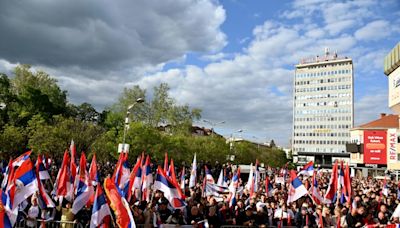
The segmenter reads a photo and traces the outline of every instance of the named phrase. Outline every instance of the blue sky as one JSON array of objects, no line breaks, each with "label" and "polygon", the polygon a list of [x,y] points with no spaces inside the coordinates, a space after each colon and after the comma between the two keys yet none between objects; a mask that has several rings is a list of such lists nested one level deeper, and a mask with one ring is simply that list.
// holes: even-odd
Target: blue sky
[{"label": "blue sky", "polygon": [[[375,1],[371,0],[338,1],[318,0],[287,1],[259,0],[205,0],[201,1],[193,0],[123,0],[116,2],[90,0],[83,2],[76,0],[63,0],[52,2],[26,0],[24,4],[8,1],[0,3],[0,29],[8,32],[0,37],[0,71],[9,72],[17,63],[28,63],[39,69],[44,69],[57,78],[62,88],[68,90],[71,101],[75,103],[88,102],[93,104],[100,110],[114,103],[122,88],[138,85],[149,90],[160,82],[167,82],[171,88],[171,94],[178,102],[202,109],[204,118],[215,122],[227,121],[215,129],[225,136],[240,129],[244,130],[243,136],[251,140],[266,141],[273,139],[280,145],[287,146],[291,133],[292,109],[292,83],[294,66],[300,58],[318,55],[327,47],[353,59],[355,71],[355,125],[376,119],[380,112],[387,112],[387,79],[383,73],[383,58],[399,40],[400,28],[400,3],[396,0]],[[61,9],[66,13],[56,14]],[[209,127],[200,120],[199,124]]]}]

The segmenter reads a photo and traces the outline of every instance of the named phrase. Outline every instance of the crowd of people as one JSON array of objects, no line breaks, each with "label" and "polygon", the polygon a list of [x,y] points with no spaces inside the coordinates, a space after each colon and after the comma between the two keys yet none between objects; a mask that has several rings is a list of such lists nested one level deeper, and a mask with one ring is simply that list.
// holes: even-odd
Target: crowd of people
[{"label": "crowd of people", "polygon": [[[286,173],[282,169],[268,168],[252,192],[245,187],[249,174],[241,173],[238,185],[241,190],[237,192],[235,204],[231,203],[229,194],[222,193],[218,196],[205,194],[205,166],[209,169],[212,175],[217,178],[222,169],[225,175],[226,184],[229,185],[232,177],[237,171],[237,166],[232,164],[206,163],[199,162],[197,173],[197,182],[195,187],[189,188],[190,171],[186,173],[184,193],[186,204],[185,208],[174,209],[163,195],[162,191],[157,190],[151,193],[151,197],[149,201],[133,198],[129,202],[130,208],[136,224],[142,224],[146,227],[160,227],[165,224],[172,225],[190,225],[198,227],[219,227],[225,225],[233,225],[253,227],[391,227],[400,222],[400,207],[398,207],[400,201],[399,186],[392,176],[384,180],[378,180],[371,177],[352,177],[351,185],[352,191],[351,200],[341,200],[340,191],[331,203],[317,202],[312,198],[313,191],[289,204],[287,200],[291,190],[290,178],[285,178],[284,184],[276,180]],[[32,195],[29,199],[23,202],[19,207],[17,222],[23,221],[26,227],[33,227],[44,225],[46,221],[53,221],[76,222],[89,227],[92,212],[89,204],[76,214],[72,214],[71,202],[54,198],[56,208],[41,208],[36,195]],[[318,184],[317,190],[321,196],[324,196],[329,186],[331,174],[322,170],[315,173]],[[61,163],[53,162],[49,171],[51,179],[44,182],[46,190],[51,193]],[[114,164],[109,162],[97,165],[101,184],[104,178],[111,176],[115,168]],[[299,175],[299,179],[307,189],[311,189],[312,183],[312,177]],[[112,215],[104,221],[107,225],[116,226]],[[266,189],[264,180],[267,175],[273,189]],[[152,163],[152,173],[156,176],[156,165]],[[176,168],[176,172],[179,176],[181,168]],[[1,183],[4,175],[0,175]],[[65,223],[63,227],[69,227]]]}]

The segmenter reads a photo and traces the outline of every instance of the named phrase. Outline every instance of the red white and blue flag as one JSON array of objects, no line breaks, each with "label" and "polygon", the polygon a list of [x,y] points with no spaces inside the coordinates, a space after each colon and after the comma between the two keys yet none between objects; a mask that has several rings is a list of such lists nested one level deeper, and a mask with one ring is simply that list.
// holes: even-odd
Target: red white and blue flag
[{"label": "red white and blue flag", "polygon": [[185,167],[183,167],[182,170],[180,178],[180,186],[182,190],[185,190]]},{"label": "red white and blue flag", "polygon": [[34,167],[30,159],[28,158],[17,168],[16,168],[12,182],[11,191],[14,193],[10,195],[12,204],[12,209],[14,209],[21,203],[27,199],[37,191],[38,185],[35,173]]},{"label": "red white and blue flag", "polygon": [[98,185],[96,191],[94,203],[93,205],[91,219],[90,224],[90,228],[95,228],[100,226],[104,224],[106,222],[104,221],[107,216],[111,216],[110,208],[109,207],[106,200],[104,193],[103,193],[101,185]]},{"label": "red white and blue flag", "polygon": [[290,184],[289,188],[287,204],[293,202],[297,200],[308,193],[307,190],[300,180],[299,180],[295,171],[293,170],[291,170],[290,175]]},{"label": "red white and blue flag", "polygon": [[192,164],[191,172],[190,175],[189,184],[189,188],[192,188],[196,186],[197,170],[197,166],[196,155],[195,153],[194,158]]},{"label": "red white and blue flag", "polygon": [[175,183],[168,177],[166,175],[161,167],[158,167],[157,172],[156,179],[153,186],[154,190],[159,190],[163,192],[165,197],[169,202],[174,209],[183,209],[186,205],[185,201],[184,200],[184,196],[180,190],[180,187]]},{"label": "red white and blue flag", "polygon": [[[143,158],[139,157],[135,165],[132,170],[132,171],[130,175],[128,191],[125,195],[128,202],[130,202],[132,196],[132,192],[133,193],[137,192],[134,190],[138,189],[141,190],[141,169],[142,159]],[[138,196],[139,195],[135,195],[134,196],[137,200]]]},{"label": "red white and blue flag", "polygon": [[39,205],[42,209],[45,208],[54,208],[55,206],[54,202],[52,200],[48,194],[41,181],[41,177],[40,176],[41,168],[39,167],[43,166],[44,169],[44,166],[42,160],[42,156],[38,156],[36,168],[36,174],[38,186],[38,193],[39,191],[38,198]]},{"label": "red white and blue flag", "polygon": [[89,178],[86,169],[86,158],[84,153],[81,154],[81,155],[79,167],[79,176],[77,176],[77,177],[79,181],[77,187],[77,194],[72,206],[72,212],[73,214],[77,214],[88,202],[90,198],[94,193],[93,187]]},{"label": "red white and blue flag", "polygon": [[1,185],[2,190],[5,190],[9,182],[10,174],[13,167],[12,166],[12,160],[11,158],[8,165],[5,169],[3,175],[3,179]]},{"label": "red white and blue flag", "polygon": [[215,182],[213,177],[212,176],[211,172],[206,165],[204,166],[205,170],[206,182],[209,183],[214,184]]},{"label": "red white and blue flag", "polygon": [[[76,186],[78,182],[76,179],[77,172],[76,157],[76,148],[75,144],[73,140],[71,140],[70,149],[71,156],[70,165],[69,169],[71,182],[73,187],[74,191],[76,190],[77,186]],[[73,194],[69,196],[73,197]]]},{"label": "red white and blue flag", "polygon": [[338,183],[338,162],[336,161],[332,169],[332,173],[329,184],[328,189],[324,197],[325,203],[332,203],[336,198]]},{"label": "red white and blue flag", "polygon": [[150,161],[150,157],[151,156],[147,155],[145,164],[144,165],[142,171],[143,175],[142,180],[142,198],[143,200],[147,200],[149,203],[150,196],[149,191],[150,187],[153,182],[153,177],[151,172]]},{"label": "red white and blue flag", "polygon": [[268,176],[266,176],[265,181],[265,193],[267,197],[272,197],[273,190],[273,186],[271,182],[270,181]]},{"label": "red white and blue flag", "polygon": [[121,196],[126,196],[124,195],[128,192],[130,175],[130,171],[128,167],[128,159],[127,161],[128,154],[126,153],[121,153],[116,167],[113,175],[112,178],[120,192]]},{"label": "red white and blue flag", "polygon": [[13,224],[12,224],[8,214],[9,214],[9,208],[7,208],[7,203],[9,200],[7,195],[0,189],[0,224],[2,224],[1,228],[2,227],[7,228],[12,228],[13,226]]},{"label": "red white and blue flag", "polygon": [[62,164],[60,169],[59,170],[55,184],[54,188],[55,192],[55,196],[60,197],[65,197],[69,200],[72,200],[73,195],[74,191],[72,179],[70,171],[70,164],[69,157],[67,149],[64,154]]},{"label": "red white and blue flag", "polygon": [[50,179],[50,176],[43,160],[43,156],[39,155],[37,159],[36,165],[37,173],[38,171],[37,175],[38,175],[40,180],[43,180]]},{"label": "red white and blue flag", "polygon": [[237,189],[239,186],[240,169],[238,169],[238,170],[233,176],[228,189],[229,189],[230,194],[229,199],[229,206],[231,207],[235,206],[237,201],[236,197]]},{"label": "red white and blue flag", "polygon": [[324,202],[324,198],[321,196],[318,188],[318,184],[316,176],[317,176],[315,170],[314,172],[313,177],[312,181],[313,179],[312,188],[312,196],[315,203],[319,205]]},{"label": "red white and blue flag", "polygon": [[91,181],[93,186],[97,186],[97,185],[99,182],[99,178],[98,169],[97,165],[96,154],[93,154],[92,160],[91,163],[89,170],[89,180]]},{"label": "red white and blue flag", "polygon": [[173,182],[178,183],[176,176],[174,163],[173,159],[171,159],[169,167],[167,176],[170,177]]},{"label": "red white and blue flag", "polygon": [[26,160],[30,159],[30,157],[31,151],[28,151],[18,157],[12,161],[12,166],[15,167],[21,166],[23,162],[24,163]]},{"label": "red white and blue flag", "polygon": [[298,175],[303,174],[301,175],[307,176],[311,176],[309,177],[313,176],[314,170],[314,166],[313,161],[308,162],[306,165],[305,164],[299,172]]}]

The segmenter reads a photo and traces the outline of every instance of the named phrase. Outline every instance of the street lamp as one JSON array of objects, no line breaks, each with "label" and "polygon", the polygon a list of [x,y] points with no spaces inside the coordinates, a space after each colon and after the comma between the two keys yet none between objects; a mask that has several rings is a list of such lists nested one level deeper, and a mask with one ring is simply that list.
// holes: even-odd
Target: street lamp
[{"label": "street lamp", "polygon": [[120,144],[120,152],[127,152],[127,151],[129,148],[130,147],[126,144],[125,143],[127,130],[129,125],[129,115],[132,109],[135,105],[139,103],[143,103],[144,101],[144,99],[143,98],[139,98],[137,99],[136,99],[135,103],[132,104],[128,106],[126,114],[126,116],[124,124],[124,129],[123,140],[122,147]]},{"label": "street lamp", "polygon": [[210,121],[205,119],[203,119],[203,122],[205,122],[211,125],[212,126],[211,130],[211,134],[213,137],[214,133],[214,130],[215,126],[222,124],[226,123],[224,122],[226,121],[214,122]]}]

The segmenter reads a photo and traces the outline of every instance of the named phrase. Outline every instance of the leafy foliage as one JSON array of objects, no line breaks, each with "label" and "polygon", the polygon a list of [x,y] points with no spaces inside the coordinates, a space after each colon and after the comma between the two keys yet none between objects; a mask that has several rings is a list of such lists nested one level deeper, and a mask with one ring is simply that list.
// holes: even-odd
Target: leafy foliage
[{"label": "leafy foliage", "polygon": [[[14,77],[10,79],[6,74],[0,74],[0,104],[2,104],[0,111],[0,159],[6,159],[10,156],[14,157],[25,149],[30,148],[36,153],[48,154],[56,158],[61,158],[63,153],[74,139],[78,151],[84,151],[91,155],[96,152],[99,162],[114,161],[118,158],[117,149],[118,143],[122,143],[125,126],[124,121],[127,116],[131,121],[126,131],[126,143],[130,144],[130,158],[132,164],[138,155],[145,151],[151,155],[154,162],[163,162],[164,153],[168,152],[174,159],[176,164],[189,164],[196,152],[198,160],[206,162],[225,161],[228,155],[236,155],[235,163],[246,164],[254,162],[256,158],[267,165],[280,166],[286,163],[285,153],[275,147],[264,147],[260,148],[248,142],[236,142],[232,151],[224,138],[192,135],[191,129],[193,121],[201,118],[201,110],[185,104],[178,104],[169,94],[170,89],[168,84],[163,83],[153,89],[152,93],[148,96],[147,91],[137,86],[124,89],[116,103],[100,113],[89,103],[83,103],[79,105],[70,104],[67,100],[67,92],[60,89],[56,80],[43,71],[32,71],[29,65],[20,65],[15,68]],[[144,98],[143,104],[136,102],[139,98]]]}]

